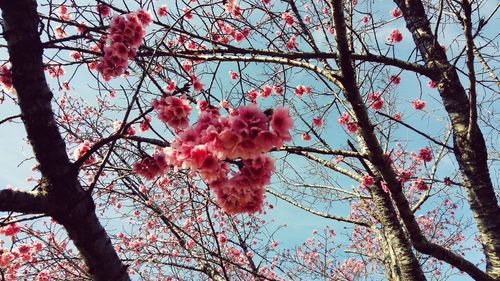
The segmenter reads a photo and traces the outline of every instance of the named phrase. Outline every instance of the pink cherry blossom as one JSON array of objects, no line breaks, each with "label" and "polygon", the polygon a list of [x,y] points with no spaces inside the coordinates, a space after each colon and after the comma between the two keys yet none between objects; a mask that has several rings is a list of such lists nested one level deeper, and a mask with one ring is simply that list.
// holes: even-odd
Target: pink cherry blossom
[{"label": "pink cherry blossom", "polygon": [[281,16],[284,21],[285,21],[288,26],[292,26],[293,25],[295,20],[293,16],[288,12],[283,12]]},{"label": "pink cherry blossom", "polygon": [[259,92],[259,95],[264,98],[269,96],[272,92],[272,87],[268,85],[265,85],[262,87],[262,91]]},{"label": "pink cherry blossom", "polygon": [[401,16],[402,14],[401,10],[397,8],[395,8],[390,11],[390,15],[395,18],[397,18]]},{"label": "pink cherry blossom", "polygon": [[399,75],[391,75],[389,79],[390,83],[397,85],[400,84],[401,79]]},{"label": "pink cherry blossom", "polygon": [[[85,154],[91,147],[92,146],[90,141],[86,140],[80,144],[75,150],[73,153],[73,157],[76,161],[77,160]],[[90,156],[85,162],[86,166],[87,165],[93,164],[96,160],[94,156]]]},{"label": "pink cherry blossom", "polygon": [[428,187],[424,180],[420,177],[413,181],[412,186],[415,189],[419,191],[424,191],[428,190]]},{"label": "pink cherry blossom", "polygon": [[320,117],[315,117],[312,119],[312,123],[316,126],[322,126],[323,122],[322,118]]},{"label": "pink cherry blossom", "polygon": [[426,103],[427,102],[417,99],[415,99],[411,101],[413,108],[417,110],[421,110],[425,107]]},{"label": "pink cherry blossom", "polygon": [[7,236],[13,236],[20,232],[20,227],[18,223],[12,223],[0,228],[0,233],[2,233]]},{"label": "pink cherry blossom", "polygon": [[290,141],[291,137],[289,133],[290,128],[294,127],[293,126],[293,121],[290,116],[288,108],[284,107],[279,107],[275,109],[274,108],[272,118],[270,123],[272,128],[278,135],[280,137],[285,141]]},{"label": "pink cherry blossom", "polygon": [[294,49],[298,46],[298,43],[296,41],[296,36],[294,35],[292,35],[288,41],[287,40],[286,47],[291,50]]},{"label": "pink cherry blossom", "polygon": [[387,40],[390,44],[397,43],[401,42],[403,38],[402,35],[402,34],[399,29],[394,29],[387,38]]},{"label": "pink cherry blossom", "polygon": [[134,13],[130,13],[125,16],[126,17],[117,15],[111,20],[109,30],[109,42],[104,48],[104,56],[100,58],[97,69],[103,76],[104,80],[109,80],[113,77],[116,77],[124,74],[128,65],[128,60],[133,59],[136,54],[136,49],[141,45],[145,32],[144,27],[148,25],[151,21],[151,17],[149,13],[141,9]]},{"label": "pink cherry blossom", "polygon": [[101,16],[106,17],[110,15],[111,10],[109,6],[105,4],[99,4],[97,7],[97,11]]},{"label": "pink cherry blossom", "polygon": [[188,118],[192,108],[188,101],[175,96],[168,96],[153,100],[152,106],[154,107],[158,114],[159,119],[175,129],[181,129],[186,128],[189,124],[189,120]]},{"label": "pink cherry blossom", "polygon": [[384,103],[384,101],[382,97],[381,98],[381,93],[377,91],[378,92],[371,92],[368,94],[368,98],[369,104],[372,109],[379,110],[383,107]]},{"label": "pink cherry blossom", "polygon": [[400,112],[396,112],[395,114],[394,112],[393,118],[398,121],[401,121],[401,113]]},{"label": "pink cherry blossom", "polygon": [[348,113],[344,112],[345,113],[342,113],[340,118],[336,121],[340,124],[345,125],[349,123],[350,119],[350,115]]},{"label": "pink cherry blossom", "polygon": [[429,148],[425,147],[426,148],[421,148],[419,149],[418,158],[425,162],[429,162],[432,161],[432,152]]},{"label": "pink cherry blossom", "polygon": [[220,102],[220,106],[223,108],[227,108],[225,109],[229,108],[230,104],[229,105],[229,101],[225,100],[223,100]]},{"label": "pink cherry blossom", "polygon": [[167,16],[168,10],[166,5],[161,5],[158,9],[158,16],[162,17]]},{"label": "pink cherry blossom", "polygon": [[199,92],[203,90],[204,86],[204,85],[195,75],[191,76],[191,82],[193,86],[193,89],[195,92]]},{"label": "pink cherry blossom", "polygon": [[47,271],[43,270],[44,271],[40,271],[36,277],[36,281],[49,281],[51,280],[51,276],[50,275]]},{"label": "pink cherry blossom", "polygon": [[10,67],[4,65],[0,67],[0,83],[4,90],[8,92],[12,92],[13,91],[12,74]]},{"label": "pink cherry blossom", "polygon": [[307,132],[303,132],[301,136],[304,141],[307,141],[311,139],[311,137]]},{"label": "pink cherry blossom", "polygon": [[236,80],[238,77],[238,73],[234,71],[230,71],[230,77],[232,80]]},{"label": "pink cherry blossom", "polygon": [[365,188],[367,188],[373,185],[375,182],[373,177],[368,175],[367,175],[363,176],[363,177],[361,181],[362,186]]},{"label": "pink cherry blossom", "polygon": [[353,133],[357,132],[358,128],[358,124],[355,122],[350,122],[346,124],[346,126],[347,130],[351,133]]},{"label": "pink cherry blossom", "polygon": [[138,162],[134,163],[133,168],[133,172],[144,177],[149,180],[152,180],[157,177],[165,173],[168,168],[168,165],[165,154],[161,151],[157,151],[152,157],[148,156],[144,158]]}]

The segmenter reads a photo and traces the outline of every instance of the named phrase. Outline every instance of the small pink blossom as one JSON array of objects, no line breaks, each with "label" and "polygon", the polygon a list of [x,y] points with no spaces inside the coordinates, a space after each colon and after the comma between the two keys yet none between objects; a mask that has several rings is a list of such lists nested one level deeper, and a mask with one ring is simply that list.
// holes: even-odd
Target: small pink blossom
[{"label": "small pink blossom", "polygon": [[275,109],[274,108],[272,118],[270,123],[272,128],[282,139],[286,141],[290,141],[291,139],[291,135],[290,137],[289,131],[293,126],[293,121],[290,116],[288,108],[284,107],[279,107]]},{"label": "small pink blossom", "polygon": [[399,75],[391,75],[389,79],[390,83],[397,85],[400,84],[401,79]]},{"label": "small pink blossom", "polygon": [[336,121],[340,124],[345,125],[349,123],[350,119],[350,115],[348,113],[344,112],[345,113],[342,113],[340,118]]},{"label": "small pink blossom", "polygon": [[4,90],[8,91],[6,92],[11,92],[13,91],[12,72],[9,66],[4,65],[0,67],[0,83]]},{"label": "small pink blossom", "polygon": [[417,99],[415,99],[411,101],[413,108],[417,110],[421,110],[425,107],[426,103],[427,102]]},{"label": "small pink blossom", "polygon": [[40,271],[36,277],[36,281],[50,281],[51,279],[51,277],[47,271],[43,270],[44,271]]},{"label": "small pink blossom", "polygon": [[307,141],[311,139],[311,137],[307,132],[303,132],[302,135],[302,139],[305,141]]},{"label": "small pink blossom", "polygon": [[97,7],[97,11],[101,16],[106,17],[110,15],[111,10],[109,6],[105,4],[99,4]]},{"label": "small pink blossom", "polygon": [[395,114],[394,112],[393,118],[397,121],[401,121],[401,113],[397,112]]},{"label": "small pink blossom", "polygon": [[294,35],[292,35],[288,41],[287,40],[286,47],[290,50],[295,49],[298,45],[298,43],[296,41],[296,36]]},{"label": "small pink blossom", "polygon": [[225,234],[224,233],[220,233],[217,237],[218,242],[221,244],[225,244],[227,242],[227,238]]},{"label": "small pink blossom", "polygon": [[276,94],[281,95],[283,94],[283,88],[281,86],[277,85],[273,85],[273,90]]},{"label": "small pink blossom", "polygon": [[378,92],[371,92],[368,94],[368,98],[369,104],[372,109],[379,110],[383,107],[384,101],[382,97],[381,98],[381,93],[377,91]]},{"label": "small pink blossom", "polygon": [[262,89],[263,90],[259,92],[260,94],[260,96],[264,98],[269,96],[272,92],[272,87],[268,85],[264,85]]},{"label": "small pink blossom", "polygon": [[191,78],[192,79],[191,81],[193,86],[193,90],[196,92],[199,92],[203,90],[204,86],[204,85],[197,77],[193,75]]},{"label": "small pink blossom", "polygon": [[350,122],[349,123],[348,122],[346,126],[347,130],[351,133],[354,133],[358,131],[358,124],[355,122]]},{"label": "small pink blossom", "polygon": [[158,113],[159,119],[175,129],[181,129],[186,128],[189,124],[189,120],[188,118],[192,108],[189,104],[189,101],[173,96],[169,96],[167,97],[163,97],[157,100],[153,100],[152,105]]},{"label": "small pink blossom", "polygon": [[390,15],[395,18],[397,18],[401,16],[402,14],[401,10],[397,8],[395,8],[390,11]]},{"label": "small pink blossom", "polygon": [[424,180],[420,177],[418,178],[412,183],[412,187],[419,191],[424,191],[428,190],[428,187]]},{"label": "small pink blossom", "polygon": [[133,164],[133,172],[144,177],[148,180],[152,180],[161,175],[165,173],[168,168],[168,164],[164,153],[160,151],[155,153],[152,157],[148,156],[137,162]]},{"label": "small pink blossom", "polygon": [[316,126],[322,126],[323,122],[321,117],[315,117],[314,119],[313,117],[312,123]]},{"label": "small pink blossom", "polygon": [[230,71],[230,77],[232,80],[236,80],[238,77],[238,73],[234,71]]},{"label": "small pink blossom", "polygon": [[418,158],[425,162],[429,162],[432,161],[432,152],[429,148],[425,147],[426,148],[421,148],[419,149]]},{"label": "small pink blossom", "polygon": [[390,44],[397,43],[401,42],[403,38],[402,35],[402,34],[399,29],[394,29],[389,35],[387,38],[387,40]]},{"label": "small pink blossom", "polygon": [[367,175],[363,176],[363,177],[361,181],[362,186],[366,188],[367,188],[373,185],[375,182],[373,177],[368,175]]},{"label": "small pink blossom", "polygon": [[223,108],[227,108],[225,109],[229,108],[229,101],[225,100],[223,100],[220,102],[220,106]]},{"label": "small pink blossom", "polygon": [[284,21],[285,21],[288,26],[292,26],[293,25],[295,20],[293,16],[288,12],[284,12],[281,16]]},{"label": "small pink blossom", "polygon": [[158,9],[158,16],[162,17],[167,16],[168,10],[166,5],[161,5]]}]

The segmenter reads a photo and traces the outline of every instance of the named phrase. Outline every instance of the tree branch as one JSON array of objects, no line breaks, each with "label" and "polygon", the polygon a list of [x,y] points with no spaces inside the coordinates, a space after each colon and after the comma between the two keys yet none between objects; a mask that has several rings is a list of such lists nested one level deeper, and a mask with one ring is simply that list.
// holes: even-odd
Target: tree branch
[{"label": "tree branch", "polygon": [[49,202],[46,196],[40,193],[36,192],[30,192],[18,191],[9,189],[0,190],[0,212],[17,212],[27,214],[44,214],[48,212],[49,208]]}]

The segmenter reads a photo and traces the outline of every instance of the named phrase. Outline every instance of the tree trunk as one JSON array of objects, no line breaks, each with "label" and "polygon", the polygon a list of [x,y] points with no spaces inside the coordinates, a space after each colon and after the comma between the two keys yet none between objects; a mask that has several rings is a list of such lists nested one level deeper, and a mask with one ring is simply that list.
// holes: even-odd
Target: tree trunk
[{"label": "tree trunk", "polygon": [[412,34],[415,43],[428,66],[437,68],[432,79],[437,82],[440,95],[453,127],[454,151],[463,179],[464,186],[468,196],[468,200],[481,236],[481,240],[487,259],[487,273],[494,278],[500,278],[500,220],[498,216],[500,210],[491,179],[487,163],[487,150],[483,136],[475,117],[471,118],[471,105],[474,113],[476,104],[470,103],[464,88],[461,83],[455,68],[448,60],[444,51],[435,40],[430,24],[421,1],[417,0],[409,1],[394,0],[402,11],[407,27]]},{"label": "tree trunk", "polygon": [[106,232],[99,222],[95,212],[95,206],[91,197],[81,186],[78,180],[78,170],[73,167],[68,157],[64,141],[59,133],[51,106],[53,95],[46,83],[42,58],[43,48],[38,30],[41,26],[37,11],[36,0],[0,0],[3,18],[4,36],[7,42],[12,67],[13,83],[17,93],[23,121],[43,178],[42,185],[48,201],[48,213],[65,227],[69,237],[78,249],[89,269],[89,273],[94,280],[104,281],[114,280],[118,281],[130,280],[125,267],[122,263],[115,251]]}]

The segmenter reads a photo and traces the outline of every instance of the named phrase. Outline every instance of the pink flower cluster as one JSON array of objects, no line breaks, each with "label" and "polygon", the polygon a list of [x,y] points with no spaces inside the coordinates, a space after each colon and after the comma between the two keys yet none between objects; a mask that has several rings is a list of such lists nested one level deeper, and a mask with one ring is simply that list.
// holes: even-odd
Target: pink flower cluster
[{"label": "pink flower cluster", "polygon": [[425,147],[426,148],[420,148],[417,158],[425,162],[429,162],[432,161],[432,152],[429,148]]},{"label": "pink flower cluster", "polygon": [[337,121],[338,123],[342,125],[346,125],[346,129],[351,133],[353,133],[357,132],[358,128],[358,124],[355,122],[350,121],[350,115],[347,113],[345,111]]},{"label": "pink flower cluster", "polygon": [[395,18],[397,18],[401,16],[402,14],[401,10],[397,8],[395,8],[390,11],[390,15]]},{"label": "pink flower cluster", "polygon": [[[254,103],[250,105],[241,107],[228,116],[220,116],[217,110],[206,111],[202,112],[196,124],[184,130],[175,138],[170,147],[164,149],[168,165],[191,169],[193,172],[197,171],[200,176],[214,191],[221,206],[229,213],[256,212],[262,208],[264,193],[264,186],[270,183],[270,178],[274,168],[274,162],[272,158],[265,154],[274,147],[280,147],[284,141],[292,140],[288,130],[294,125],[287,108],[279,107],[273,110],[272,116],[265,115]],[[239,172],[232,172],[226,159],[238,165]]]},{"label": "pink flower cluster", "polygon": [[263,205],[264,197],[264,186],[270,184],[271,175],[275,170],[274,160],[265,154],[261,154],[255,158],[242,161],[242,168],[229,179],[224,179],[223,183],[219,180],[212,183],[210,187],[214,189],[219,203],[227,213],[236,213],[247,212],[251,213],[259,211]]},{"label": "pink flower cluster", "polygon": [[144,157],[141,161],[134,163],[133,168],[133,172],[144,177],[149,180],[153,180],[156,177],[160,175],[165,173],[168,168],[168,166],[165,155],[162,151],[156,151],[152,157]]},{"label": "pink flower cluster", "polygon": [[189,124],[189,120],[188,118],[192,108],[188,100],[174,96],[168,96],[166,97],[161,97],[158,101],[157,99],[153,100],[152,105],[159,115],[159,119],[175,129],[182,129],[186,128]]},{"label": "pink flower cluster", "polygon": [[396,85],[400,84],[401,80],[400,76],[398,75],[391,75],[389,79],[391,83],[392,83]]},{"label": "pink flower cluster", "polygon": [[0,269],[2,270],[2,274],[5,278],[5,280],[20,280],[18,276],[18,271],[23,263],[32,263],[36,261],[36,253],[42,250],[43,245],[39,242],[35,242],[30,244],[23,243],[9,249],[4,248],[0,248]]},{"label": "pink flower cluster", "polygon": [[226,4],[225,5],[225,11],[229,14],[230,14],[235,18],[237,18],[241,16],[242,12],[241,7],[235,3],[235,0],[228,0]]},{"label": "pink flower cluster", "polygon": [[300,84],[298,85],[297,85],[294,91],[294,94],[300,97],[301,96],[305,93],[310,94],[312,90],[312,87],[310,86],[305,86]]},{"label": "pink flower cluster", "polygon": [[220,30],[220,34],[214,34],[213,36],[213,40],[221,43],[226,44],[230,42],[230,37],[232,37],[236,43],[240,42],[247,38],[248,37],[250,33],[250,29],[247,27],[245,27],[240,30],[238,30],[234,27],[221,21],[217,21],[217,26]]},{"label": "pink flower cluster", "polygon": [[427,102],[417,99],[415,99],[411,101],[413,108],[417,110],[421,110],[425,107],[426,103]]},{"label": "pink flower cluster", "polygon": [[157,12],[158,16],[162,17],[167,16],[168,10],[167,6],[166,5],[162,5],[158,8]]},{"label": "pink flower cluster", "polygon": [[104,4],[99,4],[96,8],[97,11],[101,16],[106,17],[110,15],[111,11],[110,7],[108,5]]},{"label": "pink flower cluster", "polygon": [[391,44],[397,43],[402,41],[403,37],[402,38],[402,34],[399,29],[394,29],[389,35],[387,38],[387,41]]},{"label": "pink flower cluster", "polygon": [[375,182],[374,178],[372,176],[366,175],[362,177],[361,183],[361,187],[364,188],[368,188],[374,184]]},{"label": "pink flower cluster", "polygon": [[370,107],[371,108],[376,110],[380,110],[383,106],[384,105],[384,101],[382,97],[381,98],[381,94],[378,90],[377,92],[370,92],[368,95],[368,99]]},{"label": "pink flower cluster", "polygon": [[19,224],[15,223],[11,223],[4,227],[1,227],[0,230],[0,234],[4,234],[6,236],[13,236],[17,234],[20,230],[20,228]]},{"label": "pink flower cluster", "polygon": [[8,66],[4,65],[0,67],[0,83],[5,91],[10,92],[14,91],[13,90],[12,78],[12,74],[11,70]]},{"label": "pink flower cluster", "polygon": [[281,16],[284,21],[285,21],[288,26],[292,26],[293,25],[295,20],[293,16],[288,12],[283,12]]},{"label": "pink flower cluster", "polygon": [[61,19],[65,21],[69,21],[71,20],[71,16],[68,14],[68,10],[66,6],[62,5],[58,7],[58,14]]},{"label": "pink flower cluster", "polygon": [[298,46],[297,39],[295,35],[292,35],[288,41],[286,43],[286,47],[291,50],[296,48]]},{"label": "pink flower cluster", "polygon": [[109,80],[113,77],[116,77],[124,73],[128,65],[128,60],[133,59],[136,54],[136,49],[140,46],[145,33],[145,28],[151,21],[151,17],[149,13],[141,9],[135,13],[130,13],[126,15],[126,17],[118,15],[114,16],[110,23],[108,43],[104,48],[104,56],[100,58],[97,69],[103,76],[105,80]]},{"label": "pink flower cluster", "polygon": [[424,191],[428,190],[428,187],[424,180],[420,177],[413,181],[412,186],[415,189],[419,191]]},{"label": "pink flower cluster", "polygon": [[[86,140],[78,146],[73,153],[73,156],[75,160],[76,160],[83,156],[91,147],[91,142],[87,140]],[[84,163],[87,165],[93,164],[96,160],[94,156],[90,156]]]}]

